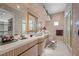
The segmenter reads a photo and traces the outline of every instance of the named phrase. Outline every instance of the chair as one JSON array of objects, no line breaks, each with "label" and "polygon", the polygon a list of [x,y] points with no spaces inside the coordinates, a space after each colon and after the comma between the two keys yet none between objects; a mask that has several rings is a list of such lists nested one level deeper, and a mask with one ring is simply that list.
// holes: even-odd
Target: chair
[{"label": "chair", "polygon": [[50,36],[49,39],[46,40],[46,44],[45,47],[50,46],[51,46],[55,45],[57,41],[52,38],[54,37]]}]

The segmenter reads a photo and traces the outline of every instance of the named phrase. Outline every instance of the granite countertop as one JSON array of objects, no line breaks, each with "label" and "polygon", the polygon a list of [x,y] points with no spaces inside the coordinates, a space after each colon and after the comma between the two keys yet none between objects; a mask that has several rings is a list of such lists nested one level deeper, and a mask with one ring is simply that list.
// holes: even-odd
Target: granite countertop
[{"label": "granite countertop", "polygon": [[3,45],[0,45],[0,55],[12,50],[24,45],[32,42],[36,40],[38,40],[42,38],[46,37],[47,34],[43,34],[43,35],[36,37],[29,37],[28,39],[20,40],[19,40],[15,42]]}]

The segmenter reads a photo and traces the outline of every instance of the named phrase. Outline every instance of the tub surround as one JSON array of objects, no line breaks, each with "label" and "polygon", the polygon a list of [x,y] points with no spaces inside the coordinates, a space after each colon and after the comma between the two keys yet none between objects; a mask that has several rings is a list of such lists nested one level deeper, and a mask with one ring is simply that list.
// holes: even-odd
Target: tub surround
[{"label": "tub surround", "polygon": [[[18,40],[19,41],[13,42],[14,43],[6,44],[6,45],[2,45],[0,46],[0,55],[2,55],[2,56],[4,55],[4,56],[10,56],[11,55],[11,56],[18,56],[18,55],[21,55],[23,56],[26,55],[27,56],[27,54],[29,54],[29,55],[34,55],[34,54],[28,52],[28,49],[30,52],[34,52],[35,53],[35,55],[41,55],[41,53],[39,53],[39,51],[42,52],[42,50],[43,50],[44,46],[43,46],[46,43],[44,42],[48,36],[48,34],[44,34],[40,36],[34,37],[34,36],[33,37],[30,37],[28,39],[24,39],[24,40]],[[26,54],[25,52],[28,52],[28,53]],[[17,51],[19,51],[18,53]],[[33,48],[34,47],[34,49]],[[35,51],[35,50],[37,50]],[[38,51],[36,52],[36,51]],[[41,44],[40,44],[41,43]],[[19,49],[19,50],[18,50]],[[17,51],[16,51],[17,50]],[[31,50],[31,51],[30,50]],[[35,52],[34,51],[35,51]]]}]

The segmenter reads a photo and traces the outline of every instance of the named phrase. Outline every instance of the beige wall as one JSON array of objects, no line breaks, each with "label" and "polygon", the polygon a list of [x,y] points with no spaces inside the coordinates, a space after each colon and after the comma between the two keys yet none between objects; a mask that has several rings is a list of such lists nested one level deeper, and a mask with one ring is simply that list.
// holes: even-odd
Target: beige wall
[{"label": "beige wall", "polygon": [[[64,30],[64,12],[59,12],[61,13],[57,13],[53,15],[52,16],[52,20],[51,21],[47,21],[46,24],[47,29],[49,30],[51,37],[55,40],[62,40],[63,38],[63,36],[56,36],[56,30]],[[58,24],[60,25],[56,26],[53,25],[54,21],[58,21],[60,23]]]},{"label": "beige wall", "polygon": [[[68,43],[70,41],[66,38],[68,38],[68,36],[66,36],[66,31],[63,33],[65,34],[64,37],[64,42],[65,42],[67,46],[71,48],[71,50],[72,55],[79,55],[79,38],[78,33],[79,27],[77,27],[76,22],[78,22],[79,20],[79,4],[68,4],[68,5],[65,10],[64,16],[66,16],[69,11],[71,10],[72,12],[72,16],[71,23],[72,21],[71,28],[71,33],[70,37],[71,43],[71,47],[70,47]],[[63,29],[66,30],[66,27]],[[66,21],[65,20],[65,22],[66,22]],[[65,25],[66,25],[66,24],[65,23]],[[70,49],[69,48],[69,50],[70,50]]]},{"label": "beige wall", "polygon": [[72,6],[73,18],[72,22],[73,24],[73,28],[72,26],[73,31],[72,34],[73,32],[72,37],[72,47],[73,55],[78,55],[79,57],[79,38],[78,34],[79,26],[78,28],[76,24],[79,20],[79,4],[73,4]]}]

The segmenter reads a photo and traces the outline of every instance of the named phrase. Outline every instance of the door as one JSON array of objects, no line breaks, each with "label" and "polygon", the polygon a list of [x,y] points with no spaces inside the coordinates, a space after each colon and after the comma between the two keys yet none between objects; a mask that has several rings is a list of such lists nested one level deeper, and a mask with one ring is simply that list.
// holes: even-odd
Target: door
[{"label": "door", "polygon": [[66,33],[66,43],[70,48],[72,44],[71,33],[71,10],[66,16],[66,20],[64,21],[66,21],[65,25],[66,25],[65,29]]}]

